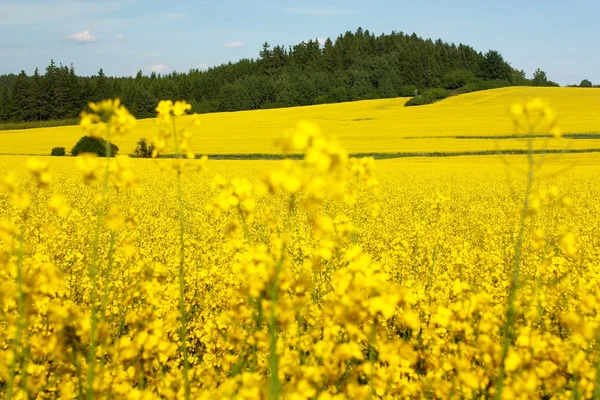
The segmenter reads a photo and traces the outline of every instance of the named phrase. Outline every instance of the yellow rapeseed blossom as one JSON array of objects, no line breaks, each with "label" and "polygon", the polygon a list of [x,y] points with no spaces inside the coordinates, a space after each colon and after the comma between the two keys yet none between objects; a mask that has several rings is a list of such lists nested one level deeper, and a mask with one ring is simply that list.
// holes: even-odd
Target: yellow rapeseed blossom
[{"label": "yellow rapeseed blossom", "polygon": [[83,176],[84,183],[88,184],[96,179],[97,179],[98,159],[96,154],[90,153],[83,153],[77,156],[77,165]]},{"label": "yellow rapeseed blossom", "polygon": [[[596,388],[600,302],[600,249],[598,155],[572,154],[546,158],[526,197],[527,180],[512,171],[527,171],[527,157],[511,156],[507,175],[506,160],[493,156],[381,160],[351,157],[325,126],[303,121],[283,135],[281,150],[299,155],[282,161],[177,160],[175,176],[171,160],[130,159],[124,155],[108,160],[85,154],[77,157],[28,160],[25,156],[1,156],[2,183],[0,194],[0,395],[18,398],[185,398],[255,398],[322,399],[371,398],[492,398],[501,387],[501,398],[593,398]],[[174,128],[190,109],[186,103],[164,101],[157,108],[166,145],[177,137],[182,156],[188,153],[191,129]],[[88,124],[110,123],[120,102],[107,102],[92,106]],[[523,120],[537,112],[548,125],[557,118],[537,99],[513,110]],[[507,312],[515,262],[515,243],[522,243],[511,312]],[[393,100],[373,104],[393,106]],[[578,163],[577,171],[564,167]],[[526,199],[530,212],[522,213]]]},{"label": "yellow rapeseed blossom", "polygon": [[90,135],[103,138],[107,140],[124,135],[132,130],[135,126],[136,120],[122,104],[119,99],[110,99],[95,103],[89,103],[89,107],[92,112],[83,111],[80,115],[80,126]]}]

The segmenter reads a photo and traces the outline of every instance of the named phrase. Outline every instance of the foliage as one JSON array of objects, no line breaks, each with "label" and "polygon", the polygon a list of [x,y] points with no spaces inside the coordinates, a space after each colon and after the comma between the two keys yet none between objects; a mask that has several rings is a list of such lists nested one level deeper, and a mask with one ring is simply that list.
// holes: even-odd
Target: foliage
[{"label": "foliage", "polygon": [[534,86],[546,86],[548,82],[547,76],[544,70],[537,68],[533,75],[532,84]]},{"label": "foliage", "polygon": [[155,149],[155,145],[151,142],[144,138],[140,138],[137,143],[136,147],[133,153],[133,157],[144,158],[151,158]]},{"label": "foliage", "polygon": [[[105,139],[93,136],[86,136],[81,137],[71,150],[71,156],[77,156],[84,153],[91,153],[95,154],[100,157],[107,157],[107,142]],[[113,157],[117,155],[119,151],[119,147],[112,143],[109,143],[110,149],[110,156]]]},{"label": "foliage", "polygon": [[51,156],[65,156],[66,154],[66,149],[63,147],[53,147],[51,151]]},{"label": "foliage", "polygon": [[287,47],[280,45],[272,47],[266,42],[256,59],[244,59],[203,70],[191,70],[186,73],[155,74],[145,75],[140,71],[135,77],[108,77],[101,68],[95,75],[88,77],[76,76],[74,66],[56,65],[52,60],[44,72],[35,71],[31,77],[23,71],[17,75],[0,76],[0,122],[45,121],[75,118],[88,102],[96,102],[111,97],[119,97],[136,118],[152,117],[158,98],[186,99],[200,113],[273,108],[402,96],[413,96],[416,89],[420,91],[437,87],[457,88],[474,74],[484,79],[501,79],[516,85],[525,85],[527,80],[507,64],[498,52],[490,51],[484,55],[467,45],[446,43],[441,40],[424,39],[413,33],[394,32],[378,35],[360,28],[353,32],[349,31],[320,45],[317,39]]},{"label": "foliage", "polygon": [[457,89],[466,85],[470,81],[474,79],[475,77],[474,73],[468,70],[455,70],[457,71],[452,71],[445,74],[442,80],[442,87],[449,90]]},{"label": "foliage", "polygon": [[534,86],[559,86],[558,84],[549,80],[548,79],[546,73],[542,70],[538,68],[534,73],[531,83]]},{"label": "foliage", "polygon": [[403,97],[412,97],[417,95],[418,93],[418,88],[414,85],[405,85],[400,88],[400,90],[399,95]]},{"label": "foliage", "polygon": [[407,106],[415,106],[429,104],[433,103],[438,100],[446,98],[450,93],[447,89],[439,88],[435,88],[433,89],[429,89],[420,94],[417,95],[404,104]]},{"label": "foliage", "polygon": [[499,52],[494,50],[489,50],[479,64],[479,76],[484,79],[493,80],[504,80],[508,81],[510,78],[512,73],[512,69]]},{"label": "foliage", "polygon": [[580,84],[579,87],[585,87],[590,88],[588,87],[593,87],[592,83],[591,81],[587,79],[583,79]]}]

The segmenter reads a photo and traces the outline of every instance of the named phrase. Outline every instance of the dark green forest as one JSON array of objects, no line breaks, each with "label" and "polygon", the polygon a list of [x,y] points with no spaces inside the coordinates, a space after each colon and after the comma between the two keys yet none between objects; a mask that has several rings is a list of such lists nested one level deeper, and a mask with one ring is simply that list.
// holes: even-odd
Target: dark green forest
[{"label": "dark green forest", "polygon": [[119,97],[137,118],[152,117],[157,103],[161,99],[183,99],[192,103],[194,111],[201,113],[295,106],[403,96],[425,95],[413,104],[423,104],[430,96],[432,101],[439,99],[440,90],[426,92],[434,88],[446,89],[445,95],[512,85],[557,85],[548,80],[544,71],[537,69],[533,79],[526,79],[524,71],[515,69],[497,51],[479,52],[467,45],[420,38],[415,34],[396,33],[376,35],[360,28],[354,32],[348,32],[322,44],[314,40],[287,47],[264,44],[257,59],[244,59],[204,70],[191,70],[186,73],[155,74],[145,75],[140,71],[135,77],[107,77],[101,68],[96,75],[86,77],[77,75],[73,65],[67,66],[51,61],[43,73],[36,69],[31,76],[24,72],[0,76],[0,122],[73,120],[89,101]]}]

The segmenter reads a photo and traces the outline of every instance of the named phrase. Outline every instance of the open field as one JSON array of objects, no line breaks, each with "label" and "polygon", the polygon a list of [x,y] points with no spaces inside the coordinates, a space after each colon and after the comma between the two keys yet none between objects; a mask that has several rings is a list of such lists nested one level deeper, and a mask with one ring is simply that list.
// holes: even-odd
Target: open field
[{"label": "open field", "polygon": [[[259,112],[250,115],[271,115],[267,139],[254,143],[241,131],[236,136],[242,147],[233,146],[233,126],[249,126],[249,113],[202,115],[202,126],[193,129],[192,149],[197,152],[211,126],[228,127],[231,141],[219,145],[225,155],[288,150],[305,156],[294,160],[149,159],[0,155],[0,394],[10,398],[284,398],[289,399],[460,398],[518,398],[593,398],[600,393],[600,153],[544,154],[534,151],[594,145],[597,120],[581,110],[570,114],[558,109],[563,132],[578,131],[572,138],[532,137],[530,142],[512,136],[511,121],[496,104],[533,89],[513,89],[456,97],[430,106],[403,108],[400,99]],[[87,115],[74,138],[88,131],[122,133],[122,145],[135,140],[145,125],[183,153],[189,151],[186,135],[172,129],[174,120],[182,127],[186,103],[160,102],[158,120],[140,121],[133,132],[126,132],[132,119],[126,110],[112,102],[104,102]],[[460,134],[450,128],[427,131],[415,128],[399,140],[374,134],[375,139],[358,141],[361,123],[409,124],[396,114],[422,115],[421,124],[446,124],[440,115],[460,103],[473,114]],[[491,149],[529,149],[528,154],[385,159],[354,158],[312,123],[295,121],[310,118],[359,152],[390,153],[400,143],[415,143],[414,151],[464,152]],[[516,109],[515,118],[534,118],[540,127],[553,125],[552,111],[542,102],[532,102]],[[378,119],[355,121],[344,128],[341,115],[350,120],[375,114],[377,104],[395,105],[380,112]],[[542,91],[567,108],[573,98],[562,99],[560,91]],[[29,132],[21,131],[23,148],[39,146]],[[486,135],[478,137],[480,118],[491,124]],[[93,124],[109,114],[110,129]],[[217,135],[204,144],[217,146]],[[279,137],[279,150],[271,144]]]},{"label": "open field", "polygon": [[[279,392],[288,398],[369,397],[372,389],[377,397],[475,397],[492,395],[502,360],[502,331],[525,187],[526,156],[490,157],[419,158],[376,162],[380,191],[368,189],[368,176],[347,177],[346,193],[354,193],[354,201],[340,202],[329,196],[312,199],[308,188],[290,210],[290,195],[283,186],[272,193],[261,189],[262,178],[277,170],[293,172],[283,161],[208,161],[209,171],[197,171],[198,160],[183,168],[183,212],[185,216],[185,301],[190,387],[194,398],[234,397],[251,398],[266,397],[270,383],[271,284],[279,282],[276,316]],[[84,185],[75,158],[46,158],[52,178],[48,188],[37,189],[23,156],[2,156],[0,168],[4,173],[15,171],[17,186],[31,194],[31,207],[22,212],[10,205],[10,196],[0,195],[0,221],[13,220],[27,245],[21,248],[11,237],[11,227],[3,221],[1,254],[4,265],[0,279],[0,382],[9,380],[12,339],[20,305],[15,277],[21,253],[27,329],[21,338],[28,347],[26,384],[30,394],[69,398],[86,391],[87,349],[90,344],[90,292],[95,280],[99,332],[94,387],[99,397],[183,397],[184,380],[179,323],[179,205],[173,160],[132,160],[127,168],[136,177],[138,189],[109,190],[109,212],[100,235],[96,275],[90,275],[96,214],[94,199],[101,189],[101,180]],[[538,172],[532,196],[534,202],[524,230],[520,288],[516,296],[515,338],[506,358],[505,395],[570,397],[575,389],[590,398],[594,385],[594,366],[600,361],[595,343],[598,320],[600,257],[600,182],[597,178],[600,155],[552,155]],[[298,175],[314,183],[315,175],[298,161]],[[121,179],[116,171],[110,187]],[[232,197],[244,204],[238,211]],[[219,174],[221,187],[211,184]]]},{"label": "open field", "polygon": [[[299,119],[316,122],[326,134],[336,136],[342,146],[352,153],[385,152],[423,152],[468,150],[525,149],[526,145],[523,140],[509,139],[496,140],[456,139],[457,136],[500,136],[513,134],[514,130],[509,111],[510,104],[539,96],[560,112],[559,123],[564,133],[600,133],[600,89],[510,87],[471,93],[450,98],[431,105],[415,107],[403,107],[408,98],[388,99],[281,109],[209,114],[201,115],[202,126],[194,130],[196,134],[191,146],[199,154],[277,153],[274,143],[286,129],[292,128]],[[75,126],[9,131],[0,131],[0,154],[49,154],[52,148],[58,146],[70,149],[81,136],[81,129]],[[123,154],[131,154],[139,137],[154,138],[158,127],[153,119],[139,120],[134,132],[115,141]],[[562,143],[549,145],[583,149],[600,147],[597,135],[595,139],[568,140],[568,144]],[[181,119],[181,126],[185,126],[190,117]]]}]

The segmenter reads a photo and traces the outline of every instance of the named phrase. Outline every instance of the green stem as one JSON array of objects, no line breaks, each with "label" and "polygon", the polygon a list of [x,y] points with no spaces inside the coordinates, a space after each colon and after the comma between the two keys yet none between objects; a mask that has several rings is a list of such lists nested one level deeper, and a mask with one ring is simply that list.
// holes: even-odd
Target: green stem
[{"label": "green stem", "polygon": [[115,232],[111,232],[108,264],[107,268],[105,272],[105,285],[103,298],[101,308],[101,320],[105,322],[106,316],[106,309],[108,301],[108,295],[113,264],[114,262],[114,246],[116,242],[116,236]]},{"label": "green stem", "polygon": [[523,240],[524,236],[527,216],[529,209],[529,199],[531,192],[534,179],[534,175],[535,163],[533,151],[533,137],[531,133],[529,137],[528,148],[528,165],[529,165],[525,195],[520,221],[519,233],[515,245],[515,253],[513,261],[513,271],[510,283],[507,303],[506,320],[502,327],[503,341],[503,345],[500,363],[500,372],[496,381],[496,390],[495,397],[497,400],[501,399],[504,381],[506,376],[505,362],[510,345],[514,338],[514,331],[513,327],[516,321],[517,313],[515,302],[519,282],[522,253]]},{"label": "green stem", "polygon": [[371,370],[369,376],[370,398],[374,398],[375,394],[374,382],[373,381],[375,370],[374,372],[375,366],[375,353],[374,346],[375,348],[376,334],[377,320],[376,316],[373,320],[373,325],[369,337],[369,350],[368,359],[370,364]]},{"label": "green stem", "polygon": [[[108,294],[110,283],[111,274],[114,260],[114,247],[116,240],[116,235],[113,231],[111,233],[108,264],[107,268],[105,272],[104,286],[104,293],[101,306],[101,321],[104,322],[106,321],[106,309],[108,301]],[[104,371],[105,359],[104,361],[104,355],[101,360],[101,370]],[[104,338],[100,346],[104,346]]]},{"label": "green stem", "polygon": [[77,352],[76,348],[74,344],[72,344],[71,349],[73,357],[73,363],[75,367],[78,380],[78,399],[83,399],[83,389],[81,373],[81,368],[79,363],[77,359]]},{"label": "green stem", "polygon": [[107,198],[109,178],[109,167],[111,154],[110,139],[110,124],[107,125],[105,145],[106,165],[104,173],[102,194],[101,201],[98,209],[96,225],[94,236],[92,262],[90,270],[91,291],[90,295],[91,313],[91,321],[90,344],[88,356],[87,391],[86,395],[87,399],[90,400],[94,398],[94,390],[93,386],[95,370],[95,364],[97,318],[96,293],[97,289],[96,274],[98,266],[99,250],[99,241],[101,228],[107,203]]},{"label": "green stem", "polygon": [[600,399],[600,353],[599,349],[600,345],[600,329],[597,330],[596,343],[596,350],[595,348],[596,356],[596,361],[595,365],[596,371],[594,388],[593,395],[592,399],[596,400]]},{"label": "green stem", "polygon": [[[7,385],[6,399],[11,399],[13,394],[14,380],[15,379],[17,363],[20,357],[21,345],[21,336],[25,327],[25,323],[24,319],[25,315],[25,298],[23,284],[22,268],[23,266],[23,258],[24,236],[22,231],[21,231],[18,238],[19,243],[18,254],[17,271],[18,299],[18,313],[17,326],[14,344],[13,357],[10,367],[9,377]],[[22,380],[25,380],[26,371],[21,367]]]},{"label": "green stem", "polygon": [[[269,295],[271,303],[271,314],[268,321],[269,343],[269,368],[270,372],[269,383],[269,399],[278,399],[281,391],[281,383],[278,376],[277,334],[277,327],[276,308],[279,294],[278,281],[283,265],[286,248],[286,244],[284,241],[281,251],[281,255],[276,265],[273,281],[269,288]],[[288,217],[285,224],[285,232],[289,232],[289,227],[295,208],[295,196],[291,195],[288,212]]]},{"label": "green stem", "polygon": [[241,222],[244,232],[245,237],[248,244],[253,244],[253,242],[251,239],[250,231],[247,223],[244,217],[243,212],[243,211],[240,204],[239,203],[237,207],[238,217]]},{"label": "green stem", "polygon": [[[185,287],[184,264],[185,259],[184,224],[184,207],[182,186],[181,177],[181,165],[178,165],[177,172],[177,184],[179,209],[180,251],[179,274],[179,298],[181,327],[180,328],[180,335],[182,343],[182,349],[184,360],[184,374],[185,396],[186,400],[190,400],[190,385],[188,373],[189,367],[188,353],[186,339],[186,323],[185,300]],[[175,118],[173,118],[172,123],[174,137],[176,157],[179,161],[181,159]]]},{"label": "green stem", "polygon": [[281,389],[281,384],[278,377],[277,335],[277,328],[276,307],[278,300],[278,277],[282,267],[283,261],[283,252],[285,249],[285,244],[281,256],[276,266],[274,280],[270,288],[269,292],[271,304],[271,313],[268,324],[269,338],[269,368],[270,372],[269,389],[269,399],[278,399]]}]

